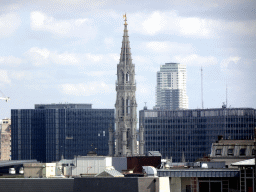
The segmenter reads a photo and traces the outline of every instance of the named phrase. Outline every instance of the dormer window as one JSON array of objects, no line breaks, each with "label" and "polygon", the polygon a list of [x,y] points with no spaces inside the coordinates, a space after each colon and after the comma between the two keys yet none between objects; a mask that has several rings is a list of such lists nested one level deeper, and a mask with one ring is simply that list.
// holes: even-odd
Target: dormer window
[{"label": "dormer window", "polygon": [[234,154],[234,150],[232,149],[228,149],[228,154],[229,156],[233,156]]},{"label": "dormer window", "polygon": [[221,155],[221,149],[216,149],[216,155]]},{"label": "dormer window", "polygon": [[240,148],[240,156],[245,156],[246,154],[246,148],[242,148],[241,150]]}]

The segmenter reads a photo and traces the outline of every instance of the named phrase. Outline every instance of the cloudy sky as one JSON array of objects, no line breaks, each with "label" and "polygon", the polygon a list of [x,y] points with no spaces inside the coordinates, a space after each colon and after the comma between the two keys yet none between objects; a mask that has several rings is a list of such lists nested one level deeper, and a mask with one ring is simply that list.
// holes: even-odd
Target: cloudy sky
[{"label": "cloudy sky", "polygon": [[0,1],[0,89],[3,94],[11,98],[10,102],[1,101],[0,118],[10,118],[10,109],[26,109],[33,108],[34,104],[63,103],[92,103],[94,108],[114,108],[116,94],[115,92],[116,68],[119,61],[120,51],[123,32],[123,14],[126,13],[131,45],[132,58],[136,69],[137,95],[138,110],[142,110],[145,101],[149,109],[155,105],[156,73],[163,64],[169,62],[175,62],[187,64],[187,94],[189,98],[189,109],[201,108],[201,75],[200,68],[203,67],[204,108],[219,108],[226,99],[226,84],[227,86],[228,106],[235,107],[256,107],[256,0],[168,0],[143,0],[139,1],[127,0],[44,0]]}]

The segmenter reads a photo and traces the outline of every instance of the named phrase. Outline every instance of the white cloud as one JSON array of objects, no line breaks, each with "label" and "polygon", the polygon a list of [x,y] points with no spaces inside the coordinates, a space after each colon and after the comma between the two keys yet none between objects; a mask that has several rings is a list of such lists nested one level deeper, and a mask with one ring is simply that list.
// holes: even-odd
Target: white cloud
[{"label": "white cloud", "polygon": [[103,55],[99,54],[95,54],[87,53],[86,55],[86,59],[87,59],[92,62],[101,62],[103,59],[104,58]]},{"label": "white cloud", "polygon": [[16,66],[20,65],[23,61],[22,59],[14,57],[15,56],[2,56],[4,57],[0,57],[0,65],[12,65]]},{"label": "white cloud", "polygon": [[18,80],[22,80],[27,77],[30,77],[30,75],[28,75],[30,72],[28,70],[26,75],[25,71],[12,71],[11,74],[11,78],[14,79]]},{"label": "white cloud", "polygon": [[32,30],[41,31],[45,31],[50,32],[56,35],[58,35],[58,37],[78,37],[90,39],[94,38],[97,32],[97,31],[92,21],[87,18],[83,18],[66,20],[58,20],[45,14],[38,11],[34,12],[32,12],[30,16],[31,24],[31,28]]},{"label": "white cloud", "polygon": [[145,35],[152,35],[163,34],[183,36],[189,37],[206,38],[215,38],[221,36],[222,33],[226,33],[238,35],[255,35],[256,31],[256,20],[246,21],[230,21],[220,20],[208,19],[197,17],[187,17],[179,16],[176,11],[156,11],[148,13],[137,13],[129,15],[129,26],[131,33],[137,33]]},{"label": "white cloud", "polygon": [[82,83],[76,84],[64,84],[60,85],[60,88],[62,92],[69,95],[82,96],[88,96],[100,94],[109,94],[115,92],[114,85],[110,84],[106,84],[105,82],[99,82],[95,81],[95,82]]},{"label": "white cloud", "polygon": [[69,53],[67,52],[60,54],[57,52],[52,52],[45,48],[42,49],[37,47],[32,47],[32,48],[28,50],[25,54],[30,61],[31,61],[33,65],[38,66],[46,65],[50,63],[52,63],[62,65],[74,65],[79,64],[80,60],[78,55],[73,53]]},{"label": "white cloud", "polygon": [[6,37],[10,36],[17,30],[21,23],[21,20],[18,14],[14,13],[7,13],[9,14],[1,15],[0,18],[0,38]]},{"label": "white cloud", "polygon": [[133,61],[136,67],[135,68],[136,72],[144,72],[146,71],[155,72],[159,69],[155,67],[154,66],[154,62],[151,57],[140,56],[138,55],[133,57]]},{"label": "white cloud", "polygon": [[164,25],[165,27],[167,23],[167,20],[165,20],[164,16],[157,11],[158,12],[153,12],[146,21],[145,20],[142,24],[144,31],[147,31],[148,34],[153,35],[154,35],[163,29]]},{"label": "white cloud", "polygon": [[56,53],[54,53],[51,55],[51,59],[54,63],[64,65],[71,65],[69,64],[73,65],[78,64],[80,62],[78,56],[76,54],[70,53],[66,53],[68,52],[61,54],[59,54],[55,52]]},{"label": "white cloud", "polygon": [[116,70],[111,70],[107,71],[93,71],[87,72],[85,73],[89,76],[97,77],[102,76],[112,76],[116,74]]},{"label": "white cloud", "polygon": [[150,41],[152,42],[143,43],[142,47],[146,48],[145,47],[150,51],[160,53],[169,53],[173,54],[180,53],[192,53],[194,50],[193,46],[190,44],[184,44],[175,42],[165,41],[162,42],[158,41]]},{"label": "white cloud", "polygon": [[228,58],[221,61],[220,66],[221,64],[221,69],[224,70],[226,70],[227,69],[229,64],[233,62],[233,63],[237,64],[237,62],[242,58],[237,56],[236,56],[232,56]]},{"label": "white cloud", "polygon": [[87,53],[82,56],[84,61],[85,61],[85,65],[89,66],[90,65],[94,65],[102,68],[100,69],[102,70],[107,70],[115,68],[117,63],[119,62],[119,54],[97,54]]},{"label": "white cloud", "polygon": [[110,37],[104,39],[104,42],[108,48],[110,46],[113,47],[114,45],[114,39]]},{"label": "white cloud", "polygon": [[184,56],[176,56],[175,55],[174,60],[179,61],[179,63],[180,63],[193,66],[205,66],[216,65],[218,62],[217,58],[212,56],[209,56],[205,57],[195,54],[190,54],[192,55]]},{"label": "white cloud", "polygon": [[9,84],[10,82],[11,84],[11,81],[8,75],[8,72],[5,70],[0,70],[0,75],[1,79],[0,77],[0,82]]},{"label": "white cloud", "polygon": [[50,53],[51,52],[47,49],[46,48],[42,49],[41,49],[37,47],[32,47],[32,48],[28,50],[25,54],[32,63],[32,64],[36,66],[40,66],[43,65],[48,64],[49,60],[48,60]]},{"label": "white cloud", "polygon": [[203,19],[195,17],[189,17],[191,18],[183,17],[179,16],[176,11],[156,11],[147,14],[143,13],[137,13],[130,16],[130,26],[132,32],[140,33],[150,35],[162,34],[186,36],[192,36],[199,37],[208,38],[215,35],[213,29],[212,31],[212,26],[216,21],[208,19]]}]

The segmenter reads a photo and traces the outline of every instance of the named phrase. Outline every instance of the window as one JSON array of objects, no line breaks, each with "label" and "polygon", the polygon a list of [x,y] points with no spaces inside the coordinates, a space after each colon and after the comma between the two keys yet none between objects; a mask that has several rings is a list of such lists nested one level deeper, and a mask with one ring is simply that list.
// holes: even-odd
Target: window
[{"label": "window", "polygon": [[216,155],[221,155],[221,149],[216,149]]},{"label": "window", "polygon": [[245,156],[246,152],[246,148],[242,148],[241,150],[240,148],[240,156]]},{"label": "window", "polygon": [[126,82],[129,82],[129,73],[126,73]]},{"label": "window", "polygon": [[252,149],[252,155],[255,155],[255,149]]},{"label": "window", "polygon": [[129,115],[131,110],[130,109],[130,100],[128,99],[126,99],[126,114]]},{"label": "window", "polygon": [[228,149],[228,154],[229,156],[233,156],[234,154],[233,153],[233,149]]}]

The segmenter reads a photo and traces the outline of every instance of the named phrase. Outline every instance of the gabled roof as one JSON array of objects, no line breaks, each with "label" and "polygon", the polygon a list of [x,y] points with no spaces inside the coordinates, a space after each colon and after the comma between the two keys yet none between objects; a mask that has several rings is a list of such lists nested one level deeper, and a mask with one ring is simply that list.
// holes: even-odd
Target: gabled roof
[{"label": "gabled roof", "polygon": [[251,166],[255,165],[255,159],[253,158],[254,159],[250,159],[242,161],[241,161],[231,164],[233,166]]},{"label": "gabled roof", "polygon": [[97,177],[124,177],[124,175],[118,171],[114,169],[112,170],[105,170],[102,172],[94,176]]}]

